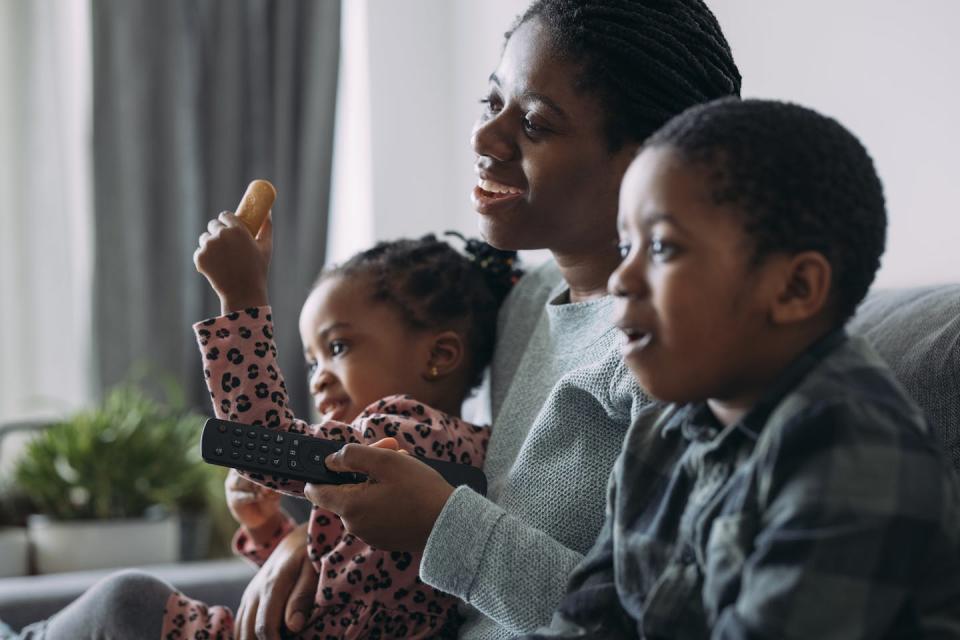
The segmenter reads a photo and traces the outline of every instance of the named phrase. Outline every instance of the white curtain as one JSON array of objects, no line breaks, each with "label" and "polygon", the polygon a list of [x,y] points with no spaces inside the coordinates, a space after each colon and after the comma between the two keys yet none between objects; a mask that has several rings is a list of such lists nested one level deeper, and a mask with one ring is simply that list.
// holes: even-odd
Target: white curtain
[{"label": "white curtain", "polygon": [[42,415],[54,415],[87,403],[90,399],[91,341],[90,313],[92,252],[90,214],[91,190],[90,115],[91,61],[89,0],[0,0],[0,140],[0,421]]}]

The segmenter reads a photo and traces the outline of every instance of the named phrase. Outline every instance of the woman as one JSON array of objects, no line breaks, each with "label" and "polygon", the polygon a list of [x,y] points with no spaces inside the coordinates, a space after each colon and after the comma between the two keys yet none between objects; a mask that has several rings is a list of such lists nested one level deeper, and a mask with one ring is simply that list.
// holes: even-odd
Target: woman
[{"label": "woman", "polygon": [[[616,224],[618,185],[639,144],[662,123],[692,104],[739,93],[740,77],[718,23],[702,1],[692,0],[621,2],[542,0],[532,4],[510,33],[472,138],[479,180],[473,196],[483,235],[492,245],[506,249],[550,249],[554,260],[523,278],[501,311],[498,343],[491,372],[493,429],[485,470],[491,486],[487,497],[449,485],[419,462],[384,450],[348,447],[331,462],[331,467],[368,473],[376,484],[314,487],[308,493],[315,504],[340,514],[349,530],[376,547],[424,551],[420,572],[423,581],[467,601],[462,638],[505,638],[547,623],[564,590],[567,578],[602,526],[605,482],[628,425],[646,401],[621,363],[617,340],[610,323],[606,281],[618,262]],[[271,596],[271,603],[287,595],[279,588]],[[263,608],[260,619],[275,621]]]}]

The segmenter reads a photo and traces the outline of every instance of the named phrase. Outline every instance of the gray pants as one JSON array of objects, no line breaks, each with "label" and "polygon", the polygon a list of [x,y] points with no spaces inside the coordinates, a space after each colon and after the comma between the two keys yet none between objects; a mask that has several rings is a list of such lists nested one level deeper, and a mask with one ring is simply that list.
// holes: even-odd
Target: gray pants
[{"label": "gray pants", "polygon": [[174,590],[171,585],[144,572],[128,570],[110,575],[94,585],[68,606],[49,619],[32,624],[22,630],[17,640],[158,640],[162,629],[164,608],[170,595]]}]

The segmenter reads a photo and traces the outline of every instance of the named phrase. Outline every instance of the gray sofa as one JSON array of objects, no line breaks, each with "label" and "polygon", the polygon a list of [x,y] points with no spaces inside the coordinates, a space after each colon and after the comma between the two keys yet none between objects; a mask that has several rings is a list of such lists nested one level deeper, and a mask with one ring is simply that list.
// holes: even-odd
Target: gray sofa
[{"label": "gray sofa", "polygon": [[[849,325],[850,332],[866,336],[889,364],[907,389],[927,413],[931,426],[956,468],[960,471],[960,284],[872,292]],[[0,618],[17,630],[27,623],[50,616],[110,571],[0,579]],[[237,559],[202,563],[189,563],[145,568],[169,582],[186,594],[212,604],[224,604],[235,608],[254,570]],[[307,503],[300,501],[286,504],[291,509],[301,508]]]}]

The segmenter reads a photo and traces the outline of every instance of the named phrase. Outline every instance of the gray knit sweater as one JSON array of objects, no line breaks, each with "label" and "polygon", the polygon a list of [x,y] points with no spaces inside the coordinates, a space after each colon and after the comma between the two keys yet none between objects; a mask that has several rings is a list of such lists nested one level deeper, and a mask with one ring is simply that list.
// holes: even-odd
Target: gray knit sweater
[{"label": "gray knit sweater", "polygon": [[420,573],[425,582],[464,600],[466,621],[461,638],[491,639],[508,638],[548,623],[565,590],[568,576],[592,545],[603,524],[606,482],[627,430],[647,400],[620,358],[618,332],[612,327],[610,297],[579,303],[558,304],[567,289],[556,265],[552,261],[523,277],[500,312],[497,346],[491,373],[493,429],[484,469],[490,484],[487,498],[461,486],[452,494],[433,528],[422,559]]}]

